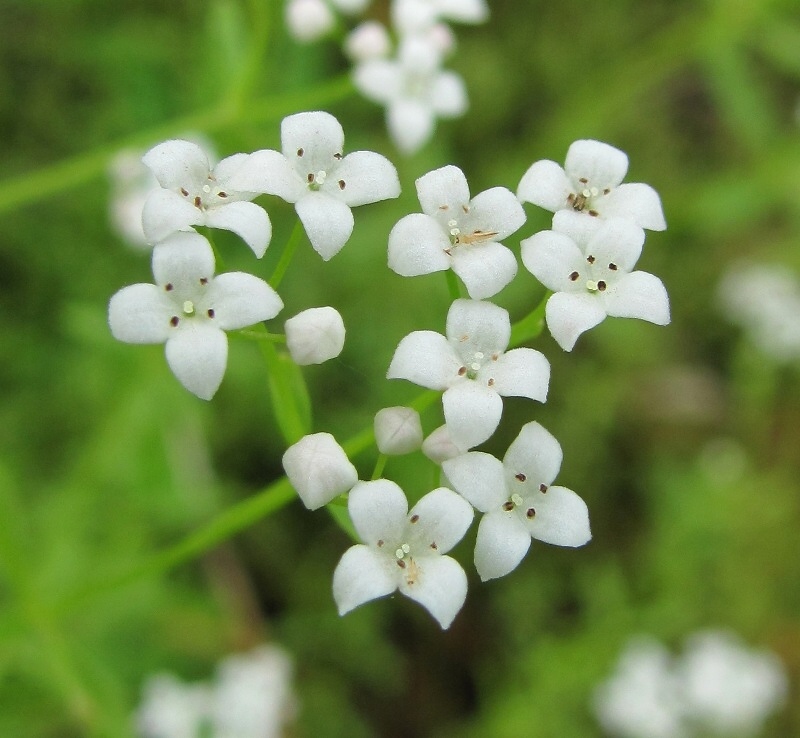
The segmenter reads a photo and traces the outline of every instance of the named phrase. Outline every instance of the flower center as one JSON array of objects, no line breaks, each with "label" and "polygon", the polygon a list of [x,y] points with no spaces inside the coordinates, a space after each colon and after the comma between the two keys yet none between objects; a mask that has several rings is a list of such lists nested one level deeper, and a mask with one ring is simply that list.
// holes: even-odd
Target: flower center
[{"label": "flower center", "polygon": [[577,181],[580,186],[576,188],[576,192],[570,193],[567,199],[567,205],[577,212],[582,212],[586,211],[589,215],[597,217],[599,214],[596,209],[594,200],[601,195],[606,195],[610,193],[610,188],[606,188],[601,191],[596,187],[590,186],[587,178],[581,178]]},{"label": "flower center", "polygon": [[206,183],[200,189],[198,194],[193,194],[185,187],[180,187],[180,194],[185,198],[191,201],[195,207],[202,211],[206,211],[210,207],[218,205],[220,201],[225,201],[229,196],[227,192],[223,191],[216,185],[216,181],[213,174],[209,172]]},{"label": "flower center", "polygon": [[190,300],[185,300],[182,307],[184,315],[191,316],[195,314],[195,308],[194,303]]}]

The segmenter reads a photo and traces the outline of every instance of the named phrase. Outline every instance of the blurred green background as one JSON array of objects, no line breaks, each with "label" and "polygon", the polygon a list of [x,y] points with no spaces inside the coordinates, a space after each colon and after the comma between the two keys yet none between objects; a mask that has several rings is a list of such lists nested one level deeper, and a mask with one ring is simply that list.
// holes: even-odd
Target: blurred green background
[{"label": "blurred green background", "polygon": [[[588,705],[593,686],[609,672],[628,636],[647,632],[676,648],[698,628],[726,627],[778,653],[793,679],[791,701],[764,732],[776,738],[800,736],[800,370],[763,358],[715,307],[719,275],[739,258],[800,268],[800,10],[796,0],[496,1],[487,25],[455,28],[459,48],[449,64],[465,77],[472,105],[465,118],[439,125],[434,141],[413,157],[402,158],[386,137],[382,110],[351,92],[337,41],[301,47],[286,37],[277,0],[0,0],[0,121],[2,157],[0,263],[0,440],[0,737],[128,736],[143,679],[169,669],[185,679],[206,679],[222,656],[269,638],[283,645],[295,659],[299,713],[292,736],[462,736],[587,738],[601,735]],[[221,155],[279,146],[279,120],[289,112],[329,109],[345,126],[347,150],[376,149],[397,163],[404,191],[399,200],[357,209],[354,237],[328,265],[304,243],[279,291],[287,306],[273,327],[305,307],[329,304],[341,310],[349,332],[341,358],[303,371],[313,399],[315,428],[345,440],[367,426],[380,407],[410,402],[418,388],[383,378],[395,346],[412,329],[443,330],[449,298],[443,275],[404,279],[386,269],[387,233],[400,216],[418,210],[413,179],[448,162],[463,168],[475,193],[499,184],[513,189],[534,159],[562,160],[572,140],[595,137],[625,150],[631,159],[628,181],[647,181],[661,193],[669,230],[648,235],[640,267],[663,278],[672,299],[673,323],[665,329],[638,321],[607,320],[565,355],[545,332],[535,343],[554,367],[547,405],[507,399],[501,429],[485,448],[501,455],[523,423],[536,418],[561,441],[565,459],[558,482],[579,492],[589,504],[594,539],[585,549],[567,550],[536,543],[512,575],[481,585],[473,570],[470,537],[454,551],[471,577],[467,604],[446,634],[420,607],[401,597],[374,602],[340,620],[331,597],[331,574],[349,540],[323,511],[311,515],[295,501],[211,549],[174,565],[152,558],[280,477],[283,450],[257,345],[232,338],[227,375],[215,400],[206,404],[187,393],[168,371],[161,346],[130,346],[113,341],[106,324],[106,301],[122,285],[151,280],[148,254],[128,248],[109,227],[109,163],[114,152],[193,132],[208,135]],[[229,233],[216,238],[228,266],[268,276],[294,224],[294,210],[275,198],[261,197],[275,224],[272,247],[260,263]],[[434,484],[434,470],[421,454],[390,461],[386,472],[417,498]],[[540,300],[543,288],[524,270],[495,300],[520,319]],[[529,222],[506,243],[518,253],[519,240],[549,226],[550,214],[528,205]],[[442,422],[436,403],[422,418],[427,433]],[[355,459],[363,479],[373,470],[373,450]],[[386,17],[385,2],[374,0],[371,16]]]}]

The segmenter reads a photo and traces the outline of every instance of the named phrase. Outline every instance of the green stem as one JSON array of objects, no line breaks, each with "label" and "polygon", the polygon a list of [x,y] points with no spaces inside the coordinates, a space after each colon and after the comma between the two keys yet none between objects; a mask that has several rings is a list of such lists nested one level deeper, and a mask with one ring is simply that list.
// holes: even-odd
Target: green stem
[{"label": "green stem", "polygon": [[198,230],[208,241],[212,249],[215,260],[215,270],[217,274],[225,271],[225,264],[223,259],[215,242],[212,228],[200,226]]},{"label": "green stem", "polygon": [[449,293],[452,300],[458,299],[462,297],[462,286],[456,274],[451,269],[447,269],[445,272],[446,279]]},{"label": "green stem", "polygon": [[302,223],[298,218],[272,275],[268,281],[270,285],[273,289],[277,289],[284,276],[302,238],[304,231]]},{"label": "green stem", "polygon": [[381,453],[378,457],[370,480],[376,480],[381,478],[388,459],[386,454]]},{"label": "green stem", "polygon": [[241,329],[241,330],[229,332],[228,336],[238,336],[252,340],[261,341],[268,341],[274,343],[286,343],[286,335],[271,333],[265,330],[264,332],[248,329]]},{"label": "green stem", "polygon": [[539,304],[526,316],[512,326],[510,341],[510,347],[514,347],[532,340],[538,337],[542,332],[545,322],[545,312],[546,304],[549,298],[554,293],[546,291]]}]

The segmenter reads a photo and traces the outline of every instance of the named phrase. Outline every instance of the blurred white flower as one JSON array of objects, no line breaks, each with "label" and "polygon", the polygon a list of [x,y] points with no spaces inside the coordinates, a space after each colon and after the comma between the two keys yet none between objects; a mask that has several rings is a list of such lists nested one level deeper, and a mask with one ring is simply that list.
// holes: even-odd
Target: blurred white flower
[{"label": "blurred white flower", "polygon": [[276,195],[293,204],[314,249],[327,261],[340,251],[352,233],[354,222],[351,207],[372,203],[399,196],[400,186],[395,167],[382,155],[368,151],[359,151],[343,156],[344,132],[337,119],[328,113],[317,111],[296,114],[283,119],[281,127],[282,153],[272,150],[260,150],[250,155],[244,167],[240,169],[234,181],[239,188]]},{"label": "blurred white flower", "polygon": [[527,171],[520,182],[517,194],[521,201],[533,203],[553,212],[565,210],[581,213],[587,220],[588,225],[598,225],[602,219],[612,217],[627,219],[645,229],[664,230],[666,226],[659,196],[651,186],[640,183],[622,183],[628,168],[628,157],[624,152],[609,145],[595,140],[578,140],[569,147],[564,168],[552,160],[536,161]]},{"label": "blurred white flower", "polygon": [[142,213],[144,205],[151,191],[160,186],[153,173],[141,162],[141,153],[131,150],[122,150],[114,157],[109,168],[109,177],[111,181],[112,189],[109,205],[109,219],[114,230],[128,244],[135,247],[149,250],[151,246],[143,231],[142,222]]},{"label": "blurred white flower", "polygon": [[662,281],[651,274],[633,269],[641,253],[644,237],[642,229],[629,221],[613,218],[604,221],[599,229],[586,229],[581,218],[573,213],[560,210],[554,218],[554,230],[542,231],[521,242],[523,264],[543,285],[554,292],[546,304],[546,319],[548,328],[555,339],[564,350],[571,351],[580,335],[601,322],[608,316],[637,318],[661,325],[670,323],[669,299]]},{"label": "blurred white flower", "polygon": [[177,231],[186,230],[195,224],[229,230],[239,235],[259,258],[264,254],[272,235],[271,221],[265,210],[251,201],[258,193],[245,191],[232,184],[231,177],[247,159],[247,154],[235,154],[224,159],[212,169],[207,155],[199,145],[190,141],[175,139],[158,144],[147,152],[142,160],[152,172],[161,186],[150,193],[143,208],[142,223],[145,235],[151,243],[158,243]]},{"label": "blurred white flower", "polygon": [[502,462],[489,454],[481,452],[470,452],[443,462],[442,469],[456,491],[477,509],[484,513],[479,525],[474,556],[477,571],[483,581],[506,575],[517,567],[529,549],[532,538],[556,545],[575,547],[585,545],[591,538],[587,505],[577,494],[567,488],[551,485],[561,467],[562,451],[558,441],[538,423],[530,422],[523,426],[518,436],[508,449]]},{"label": "blurred white flower", "polygon": [[444,629],[448,628],[465,601],[467,590],[467,578],[461,566],[451,557],[444,555],[463,537],[473,518],[472,508],[462,497],[447,488],[438,488],[427,494],[409,511],[406,496],[397,484],[385,479],[368,482],[360,482],[350,491],[348,509],[355,528],[364,543],[355,545],[346,551],[336,568],[333,579],[333,591],[340,616],[370,600],[388,595],[399,589],[401,593],[424,606]]},{"label": "blurred white flower", "polygon": [[358,62],[386,57],[391,51],[391,42],[388,31],[384,25],[376,21],[370,20],[360,24],[346,36],[344,47],[345,53],[353,60]]},{"label": "blurred white flower", "polygon": [[502,414],[502,396],[520,396],[544,402],[547,395],[551,367],[541,352],[528,348],[519,348],[506,352],[510,336],[510,321],[507,311],[491,303],[460,299],[453,302],[447,315],[446,336],[430,331],[415,331],[402,339],[395,352],[387,373],[388,378],[401,378],[430,389],[443,390],[443,410],[450,437],[456,446],[468,449],[486,441],[496,429]]},{"label": "blurred white flower", "polygon": [[178,380],[192,393],[203,399],[211,399],[221,383],[227,363],[227,339],[225,331],[242,328],[273,317],[282,309],[283,303],[275,291],[263,280],[244,272],[231,272],[214,277],[214,256],[208,241],[201,235],[191,231],[172,234],[153,249],[152,262],[155,284],[135,284],[118,291],[110,300],[108,311],[109,326],[114,337],[124,342],[141,344],[164,343],[167,362]]},{"label": "blurred white flower", "polygon": [[423,440],[423,433],[419,413],[411,407],[388,407],[377,412],[374,419],[374,431],[377,446],[381,454],[392,455],[403,455],[419,449]]},{"label": "blurred white flower", "polygon": [[391,12],[392,24],[398,34],[405,35],[423,32],[429,29],[440,20],[462,23],[475,24],[485,22],[489,16],[489,10],[485,0],[392,0]]},{"label": "blurred white flower", "polygon": [[423,212],[406,215],[391,230],[388,245],[388,264],[391,269],[404,276],[414,276],[452,268],[465,284],[471,298],[480,299],[493,296],[509,283],[517,273],[517,262],[512,252],[499,242],[524,225],[526,215],[514,194],[504,187],[494,187],[470,198],[469,186],[463,172],[455,166],[449,165],[428,173],[416,180],[416,188]]},{"label": "blurred white flower", "polygon": [[186,684],[169,674],[158,674],[148,678],[143,687],[142,701],[134,716],[137,734],[143,738],[199,738],[201,729],[210,724],[212,690],[207,684]]},{"label": "blurred white flower", "polygon": [[300,42],[308,42],[316,40],[326,35],[334,28],[336,20],[333,12],[329,5],[323,0],[288,0],[285,7],[285,19],[290,35]]},{"label": "blurred white flower", "polygon": [[330,306],[314,308],[305,310],[286,321],[285,326],[287,347],[292,358],[298,365],[318,364],[339,356],[343,348],[345,339],[345,327],[340,313]]}]

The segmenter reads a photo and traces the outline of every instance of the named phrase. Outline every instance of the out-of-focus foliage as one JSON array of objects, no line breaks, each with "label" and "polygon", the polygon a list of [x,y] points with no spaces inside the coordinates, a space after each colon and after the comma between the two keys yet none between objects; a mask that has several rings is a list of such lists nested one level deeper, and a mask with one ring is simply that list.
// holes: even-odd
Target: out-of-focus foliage
[{"label": "out-of-focus foliage", "polygon": [[[379,108],[329,84],[348,70],[336,42],[300,47],[285,37],[278,1],[2,0],[0,4],[0,122],[3,154],[0,255],[0,373],[0,735],[38,738],[130,735],[130,717],[147,674],[168,669],[188,680],[206,678],[222,655],[274,637],[295,657],[299,712],[293,736],[465,736],[579,738],[601,735],[588,707],[593,686],[608,673],[629,635],[643,631],[674,645],[699,627],[726,627],[779,654],[793,678],[793,700],[767,727],[775,738],[800,734],[800,366],[774,366],[726,323],[713,302],[719,276],[736,259],[777,262],[800,271],[800,130],[795,112],[800,94],[800,14],[791,0],[495,2],[488,25],[458,30],[459,48],[451,63],[466,78],[472,105],[465,119],[440,124],[434,142],[407,160],[390,147]],[[222,154],[279,146],[279,121],[284,114],[321,107],[334,113],[345,127],[347,149],[379,150],[397,163],[404,191],[399,200],[357,210],[354,238],[327,265],[304,243],[281,286],[285,319],[307,306],[332,304],[342,313],[349,333],[340,359],[303,369],[314,406],[313,428],[347,439],[370,425],[378,408],[410,402],[416,388],[383,378],[396,343],[412,329],[443,330],[449,295],[442,275],[403,279],[386,269],[386,235],[396,219],[418,209],[413,179],[450,162],[465,170],[474,193],[499,184],[514,189],[532,160],[562,158],[574,138],[600,138],[630,154],[630,180],[652,183],[662,196],[669,229],[649,236],[640,267],[663,278],[672,299],[673,323],[665,329],[636,321],[606,321],[565,355],[546,334],[535,342],[554,366],[548,403],[508,400],[499,432],[486,448],[500,455],[525,421],[536,418],[560,440],[566,458],[558,481],[582,494],[589,504],[594,540],[578,550],[536,544],[517,572],[482,586],[472,570],[467,605],[446,634],[423,611],[402,597],[371,603],[340,620],[331,597],[331,573],[349,539],[324,512],[310,514],[295,501],[199,557],[127,576],[154,556],[279,477],[284,442],[272,413],[262,358],[256,344],[232,339],[227,375],[212,404],[190,396],[167,370],[162,347],[115,343],[106,328],[106,301],[120,286],[151,279],[147,255],[125,247],[107,225],[109,186],[102,169],[122,140],[144,147],[172,134],[205,133]],[[269,276],[294,225],[292,207],[263,196],[276,232],[263,263],[256,264],[230,233],[214,234],[227,266]],[[438,482],[417,455],[390,460],[387,470],[416,499]],[[524,269],[497,300],[518,320],[538,303],[543,288]],[[518,253],[519,240],[549,225],[549,214],[529,206],[529,222],[506,243]],[[263,34],[265,53],[255,66],[246,54],[255,34]],[[442,422],[436,402],[422,417],[426,433]],[[375,460],[366,453],[355,459],[362,478],[368,478]],[[471,570],[469,538],[454,554]],[[264,110],[257,101],[277,94],[282,104]],[[386,4],[376,0],[371,13],[384,17]]]}]

